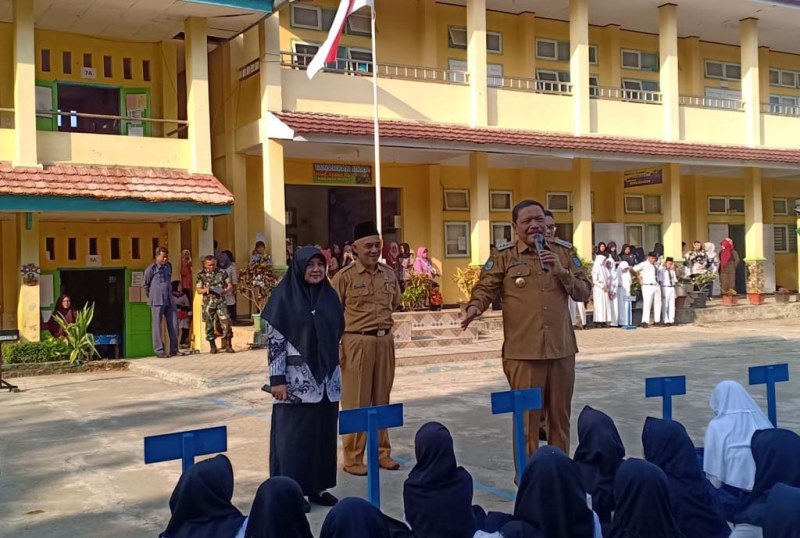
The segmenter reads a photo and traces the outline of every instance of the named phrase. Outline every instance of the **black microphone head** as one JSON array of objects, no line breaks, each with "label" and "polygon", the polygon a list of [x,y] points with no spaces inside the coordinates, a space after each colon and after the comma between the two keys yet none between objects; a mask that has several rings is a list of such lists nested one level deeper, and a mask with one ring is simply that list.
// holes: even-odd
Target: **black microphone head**
[{"label": "black microphone head", "polygon": [[534,241],[536,248],[541,250],[543,248],[544,242],[544,238],[543,234],[539,233],[535,233],[537,234],[534,234]]}]

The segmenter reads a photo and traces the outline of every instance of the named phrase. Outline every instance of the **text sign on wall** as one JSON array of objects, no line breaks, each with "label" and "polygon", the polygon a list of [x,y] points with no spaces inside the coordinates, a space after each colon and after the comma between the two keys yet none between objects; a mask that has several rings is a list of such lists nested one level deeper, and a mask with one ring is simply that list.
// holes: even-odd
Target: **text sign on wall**
[{"label": "text sign on wall", "polygon": [[662,169],[660,168],[651,168],[628,171],[624,172],[624,188],[628,188],[651,185],[661,184],[663,178],[662,173]]},{"label": "text sign on wall", "polygon": [[89,67],[82,67],[81,70],[81,78],[88,79],[96,79],[97,77],[97,73],[95,68]]},{"label": "text sign on wall", "polygon": [[372,166],[314,163],[314,169],[313,182],[319,184],[358,185],[372,185]]}]

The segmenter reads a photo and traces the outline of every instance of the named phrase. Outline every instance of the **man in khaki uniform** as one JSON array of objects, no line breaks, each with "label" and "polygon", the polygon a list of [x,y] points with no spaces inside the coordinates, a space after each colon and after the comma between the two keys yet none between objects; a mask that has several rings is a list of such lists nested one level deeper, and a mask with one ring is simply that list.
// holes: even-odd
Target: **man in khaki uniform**
[{"label": "man in khaki uniform", "polygon": [[[496,292],[502,290],[504,331],[503,368],[512,389],[542,388],[543,411],[528,411],[525,422],[526,449],[529,456],[537,448],[541,412],[545,417],[547,442],[569,452],[571,402],[574,388],[576,341],[568,310],[568,297],[585,302],[591,294],[591,284],[582,270],[580,261],[569,249],[554,242],[546,242],[540,258],[535,249],[535,235],[547,236],[545,210],[539,202],[525,200],[516,205],[511,215],[518,241],[499,247],[496,255],[489,258],[483,268],[479,283],[474,287],[462,326],[466,328],[479,315],[488,308]],[[541,261],[549,265],[547,273],[541,269]]]},{"label": "man in khaki uniform", "polygon": [[[378,262],[381,252],[381,238],[374,224],[368,221],[355,226],[353,247],[357,260],[338,272],[332,282],[344,307],[345,331],[341,343],[342,396],[341,407],[347,409],[389,404],[395,371],[395,357],[394,338],[391,332],[393,325],[392,313],[400,306],[401,300],[400,286],[393,268]],[[367,469],[363,462],[366,438],[364,433],[345,435],[343,440],[344,470],[352,475],[363,476],[367,474]],[[390,457],[391,452],[388,430],[379,430],[379,466],[392,471],[399,469],[400,465]]]}]

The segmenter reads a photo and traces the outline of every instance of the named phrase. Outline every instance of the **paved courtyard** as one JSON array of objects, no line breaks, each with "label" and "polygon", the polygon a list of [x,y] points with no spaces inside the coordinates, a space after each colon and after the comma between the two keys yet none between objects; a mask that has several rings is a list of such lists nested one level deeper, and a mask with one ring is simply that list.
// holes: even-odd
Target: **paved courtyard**
[{"label": "paved courtyard", "polygon": [[[112,536],[116,538],[154,536],[164,528],[169,516],[167,501],[180,473],[180,462],[143,466],[143,436],[220,425],[228,426],[229,452],[236,474],[235,503],[247,513],[257,486],[267,477],[270,398],[259,390],[265,378],[266,355],[264,350],[236,354],[137,361],[130,371],[54,376],[18,379],[22,393],[0,393],[0,534],[19,537]],[[586,403],[609,413],[617,422],[629,455],[641,455],[641,429],[646,415],[660,415],[660,401],[644,399],[644,377],[659,375],[688,375],[688,395],[675,399],[675,418],[683,421],[699,445],[711,414],[708,403],[711,388],[722,379],[734,379],[746,384],[748,366],[789,361],[793,380],[779,386],[779,420],[784,427],[800,430],[800,332],[795,319],[628,331],[596,330],[579,333],[580,353],[573,410],[574,420]],[[416,429],[427,420],[440,420],[453,432],[460,463],[471,472],[475,481],[475,501],[488,509],[513,511],[513,468],[510,444],[510,417],[493,417],[489,410],[489,393],[508,388],[497,358],[470,361],[398,367],[393,401],[405,403],[405,427],[391,432],[395,455],[406,464],[401,472],[381,472],[384,511],[395,517],[402,517],[402,483],[413,462],[413,439]],[[366,480],[341,474],[335,495],[366,495]],[[310,517],[317,530],[326,511],[315,506]],[[485,342],[487,356],[499,356],[495,343]],[[763,386],[751,390],[765,408]]]}]

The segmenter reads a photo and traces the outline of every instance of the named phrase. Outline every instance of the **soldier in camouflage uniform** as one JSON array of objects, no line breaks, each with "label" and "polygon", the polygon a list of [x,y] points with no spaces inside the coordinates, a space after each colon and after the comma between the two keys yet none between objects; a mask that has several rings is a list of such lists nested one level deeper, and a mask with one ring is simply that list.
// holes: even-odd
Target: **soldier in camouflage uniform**
[{"label": "soldier in camouflage uniform", "polygon": [[233,288],[227,273],[217,268],[217,262],[214,256],[208,255],[203,262],[203,270],[197,274],[196,285],[197,293],[203,295],[203,319],[205,323],[206,337],[210,344],[211,354],[217,353],[214,329],[218,319],[223,331],[222,344],[226,352],[233,353],[234,351],[231,345],[232,335],[231,323],[224,294]]}]

